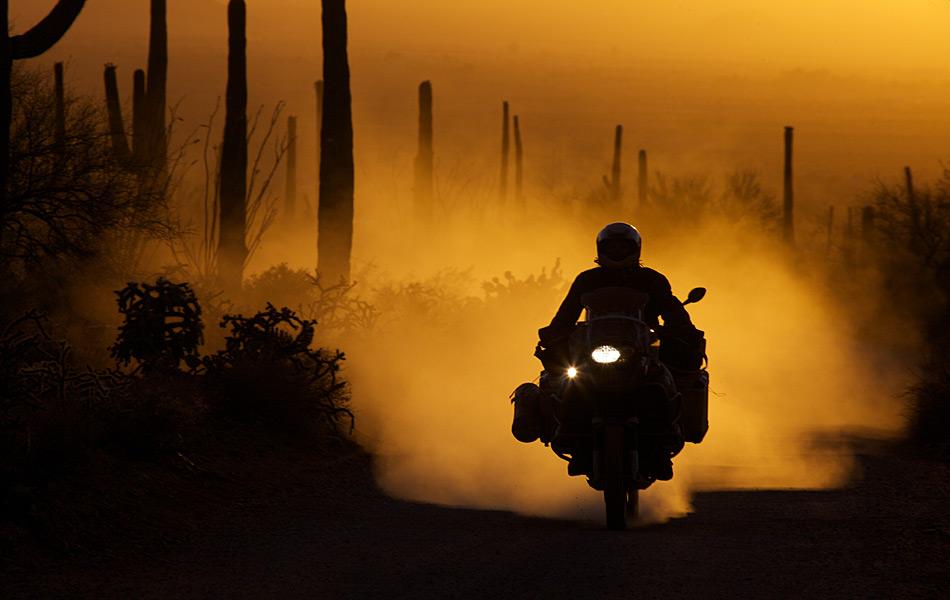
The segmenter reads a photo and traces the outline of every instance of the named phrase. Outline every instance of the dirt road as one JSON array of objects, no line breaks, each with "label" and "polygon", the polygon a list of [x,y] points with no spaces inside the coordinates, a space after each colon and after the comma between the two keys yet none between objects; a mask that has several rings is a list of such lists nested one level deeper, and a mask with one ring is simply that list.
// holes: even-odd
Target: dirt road
[{"label": "dirt road", "polygon": [[657,597],[936,598],[950,595],[950,473],[947,465],[888,454],[861,456],[862,474],[849,488],[830,491],[747,491],[698,494],[693,515],[667,523],[620,533],[604,531],[600,523],[532,519],[505,513],[452,509],[391,500],[374,488],[365,456],[355,454],[329,467],[302,466],[303,482],[280,493],[222,499],[219,509],[206,512],[188,534],[167,544],[115,550],[86,560],[72,555],[40,566],[13,565],[4,576],[3,597],[244,598],[275,597],[328,598],[612,598]]}]

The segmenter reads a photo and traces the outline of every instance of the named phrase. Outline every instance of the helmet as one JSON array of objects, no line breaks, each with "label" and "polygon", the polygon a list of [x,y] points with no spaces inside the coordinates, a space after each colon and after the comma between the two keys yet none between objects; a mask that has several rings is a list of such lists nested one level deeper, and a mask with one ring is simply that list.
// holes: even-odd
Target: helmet
[{"label": "helmet", "polygon": [[608,225],[601,230],[597,237],[597,263],[602,266],[611,267],[635,266],[639,264],[642,244],[641,236],[636,228],[626,223],[616,222]]}]

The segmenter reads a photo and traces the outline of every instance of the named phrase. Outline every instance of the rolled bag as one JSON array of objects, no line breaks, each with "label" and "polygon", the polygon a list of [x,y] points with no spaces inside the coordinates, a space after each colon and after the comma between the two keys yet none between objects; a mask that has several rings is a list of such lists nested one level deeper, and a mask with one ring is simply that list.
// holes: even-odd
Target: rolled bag
[{"label": "rolled bag", "polygon": [[533,383],[523,383],[511,395],[511,399],[514,409],[514,416],[511,429],[514,437],[519,441],[525,443],[531,443],[538,440],[545,444],[550,443],[557,428],[556,403],[556,382],[552,382],[547,373],[542,373],[540,386]]},{"label": "rolled bag", "polygon": [[513,436],[522,443],[532,443],[541,437],[542,424],[541,405],[541,388],[533,383],[524,383],[517,387],[510,397],[514,408],[514,416],[511,429]]},{"label": "rolled bag", "polygon": [[678,371],[670,369],[681,397],[681,410],[678,422],[684,441],[697,444],[703,441],[709,429],[708,410],[709,375],[707,370],[703,369],[692,371]]},{"label": "rolled bag", "polygon": [[684,440],[691,443],[697,444],[703,441],[709,429],[708,412],[709,374],[705,367],[707,362],[705,336],[701,330],[693,330],[664,337],[660,349],[660,358],[670,371],[681,397],[681,411],[678,421]]}]

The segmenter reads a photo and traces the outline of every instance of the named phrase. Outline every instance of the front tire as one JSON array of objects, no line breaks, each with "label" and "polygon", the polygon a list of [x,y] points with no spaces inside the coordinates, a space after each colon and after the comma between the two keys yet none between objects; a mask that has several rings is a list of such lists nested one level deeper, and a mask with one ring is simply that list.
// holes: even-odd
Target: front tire
[{"label": "front tire", "polygon": [[627,525],[627,509],[628,499],[627,488],[625,484],[624,461],[625,454],[624,445],[624,427],[615,425],[606,427],[604,433],[604,497],[607,527],[611,530],[624,530]]}]

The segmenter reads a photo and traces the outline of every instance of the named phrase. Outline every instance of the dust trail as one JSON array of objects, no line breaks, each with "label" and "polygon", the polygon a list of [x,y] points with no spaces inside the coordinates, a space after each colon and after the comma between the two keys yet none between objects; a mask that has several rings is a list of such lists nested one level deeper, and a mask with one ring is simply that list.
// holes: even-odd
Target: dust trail
[{"label": "dust trail", "polygon": [[[565,464],[539,444],[523,445],[511,438],[509,392],[519,383],[536,377],[540,367],[531,355],[538,327],[546,324],[563,295],[563,287],[522,280],[558,254],[572,257],[563,274],[567,284],[591,253],[592,231],[578,228],[547,233],[554,241],[538,241],[534,264],[484,298],[465,286],[466,278],[443,275],[407,286],[376,284],[379,307],[392,318],[378,332],[346,342],[350,357],[347,375],[351,379],[362,441],[378,456],[378,480],[387,491],[399,497],[451,505],[512,510],[533,515],[600,518],[601,500],[581,479],[566,477]],[[710,290],[706,300],[690,309],[696,324],[707,332],[712,375],[711,430],[703,445],[689,446],[675,462],[675,481],[657,484],[644,495],[643,509],[649,520],[661,520],[689,512],[691,491],[716,488],[820,488],[843,483],[852,463],[847,453],[814,444],[815,435],[832,436],[858,428],[894,433],[901,425],[899,405],[892,399],[897,380],[866,365],[843,311],[823,285],[819,272],[794,263],[763,238],[720,224],[684,240],[660,236],[646,227],[644,261],[668,274],[678,295],[699,284]],[[501,257],[482,255],[477,268],[511,269]]]}]

